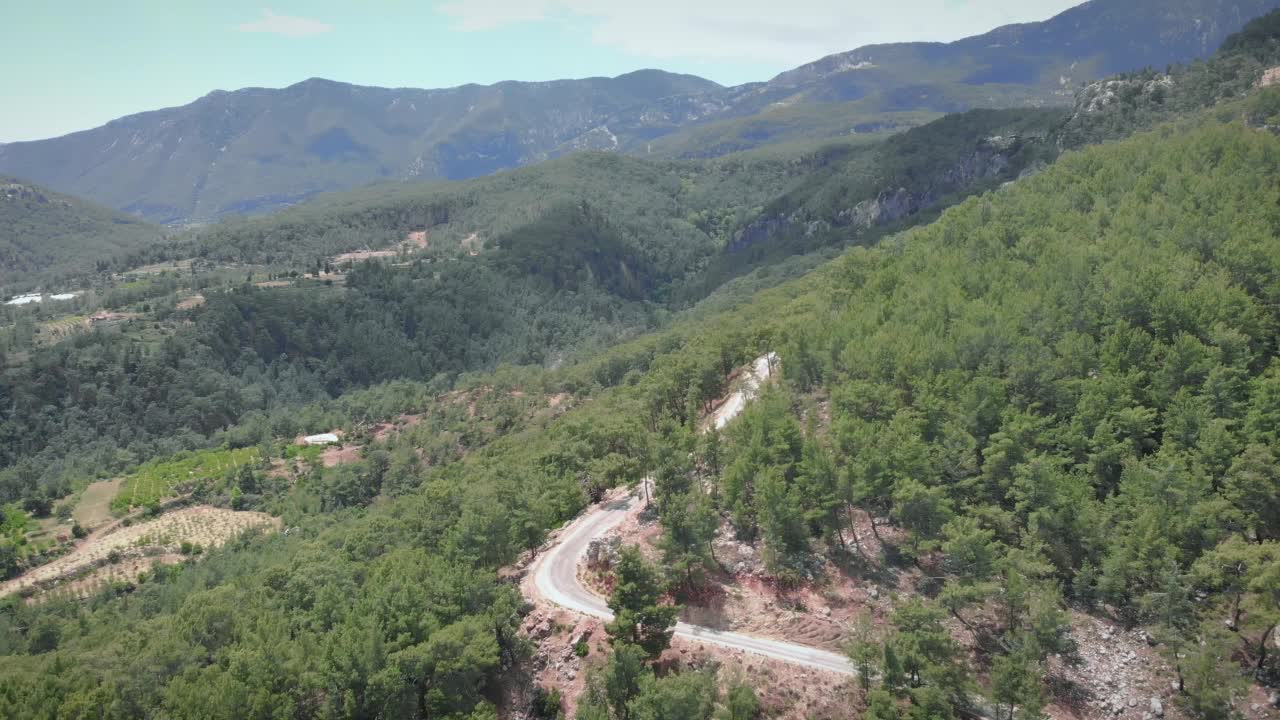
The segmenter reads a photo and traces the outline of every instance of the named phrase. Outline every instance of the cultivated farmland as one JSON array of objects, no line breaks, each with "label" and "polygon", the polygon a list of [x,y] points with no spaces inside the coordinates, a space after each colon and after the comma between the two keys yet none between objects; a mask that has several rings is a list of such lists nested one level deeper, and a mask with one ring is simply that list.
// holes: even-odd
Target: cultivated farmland
[{"label": "cultivated farmland", "polygon": [[[103,533],[92,535],[68,554],[33,569],[21,576],[0,585],[0,597],[31,587],[43,590],[69,580],[77,580],[108,565],[124,565],[133,575],[159,561],[181,553],[185,542],[189,549],[197,547],[204,549],[216,547],[250,529],[275,529],[280,522],[266,513],[229,510],[207,506],[197,506],[176,510],[151,521],[137,523],[127,527],[119,525]],[[97,574],[104,579],[121,573],[106,572]]]},{"label": "cultivated farmland", "polygon": [[161,461],[153,461],[140,466],[136,472],[128,476],[111,504],[112,511],[123,512],[131,508],[142,507],[167,497],[175,496],[192,489],[199,483],[237,469],[247,463],[255,463],[259,458],[259,452],[255,447],[233,450],[211,450],[183,453]]}]

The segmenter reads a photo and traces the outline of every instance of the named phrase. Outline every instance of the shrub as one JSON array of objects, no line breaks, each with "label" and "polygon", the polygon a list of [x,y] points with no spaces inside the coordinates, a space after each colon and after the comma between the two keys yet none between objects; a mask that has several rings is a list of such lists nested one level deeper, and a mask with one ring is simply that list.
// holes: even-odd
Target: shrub
[{"label": "shrub", "polygon": [[564,717],[562,707],[562,698],[559,690],[554,688],[549,690],[540,686],[535,689],[535,696],[531,708],[534,717],[540,720],[556,720]]}]

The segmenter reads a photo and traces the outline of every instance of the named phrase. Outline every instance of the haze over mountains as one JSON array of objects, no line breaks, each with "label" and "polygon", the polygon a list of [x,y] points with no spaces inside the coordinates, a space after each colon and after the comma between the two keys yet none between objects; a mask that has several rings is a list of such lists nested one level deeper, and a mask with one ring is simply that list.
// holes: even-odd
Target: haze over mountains
[{"label": "haze over mountains", "polygon": [[763,82],[728,88],[698,77],[646,70],[617,77],[535,83],[512,82],[438,90],[373,88],[313,79],[286,88],[215,91],[186,106],[130,115],[98,128],[48,140],[0,145],[0,170],[158,222],[180,224],[288,206],[320,192],[345,189],[381,180],[470,178],[584,149],[707,157],[783,140],[896,130],[966,108],[1066,104],[1082,82],[1120,71],[1185,61],[1211,53],[1226,35],[1280,4],[1280,0],[1094,0],[1043,22],[1011,26],[953,43],[911,43],[871,46],[824,58]]}]

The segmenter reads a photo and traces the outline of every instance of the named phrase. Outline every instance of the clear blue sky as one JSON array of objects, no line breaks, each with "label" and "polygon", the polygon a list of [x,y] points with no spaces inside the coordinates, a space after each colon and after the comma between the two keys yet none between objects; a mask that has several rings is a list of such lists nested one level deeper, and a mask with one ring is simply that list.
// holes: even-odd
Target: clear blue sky
[{"label": "clear blue sky", "polygon": [[467,83],[614,75],[646,67],[698,74],[727,85],[762,79],[824,55],[876,42],[958,39],[1005,23],[1046,19],[1079,0],[503,0],[367,0],[360,2],[274,0],[205,2],[197,0],[45,0],[9,3],[0,26],[0,142],[50,137],[92,127],[126,114],[187,103],[212,90],[251,86],[282,87],[313,76],[380,86],[445,87]]}]

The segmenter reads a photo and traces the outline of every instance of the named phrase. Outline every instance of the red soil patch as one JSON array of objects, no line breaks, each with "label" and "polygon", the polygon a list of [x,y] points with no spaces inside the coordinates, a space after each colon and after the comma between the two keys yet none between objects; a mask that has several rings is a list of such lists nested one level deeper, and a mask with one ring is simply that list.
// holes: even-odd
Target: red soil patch
[{"label": "red soil patch", "polygon": [[415,247],[418,249],[427,249],[429,246],[429,231],[414,231],[408,233],[404,242],[407,245]]},{"label": "red soil patch", "polygon": [[340,465],[351,464],[359,461],[360,459],[363,446],[359,445],[351,445],[347,446],[329,446],[321,455],[322,464],[326,468],[331,468]]}]

